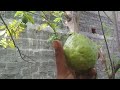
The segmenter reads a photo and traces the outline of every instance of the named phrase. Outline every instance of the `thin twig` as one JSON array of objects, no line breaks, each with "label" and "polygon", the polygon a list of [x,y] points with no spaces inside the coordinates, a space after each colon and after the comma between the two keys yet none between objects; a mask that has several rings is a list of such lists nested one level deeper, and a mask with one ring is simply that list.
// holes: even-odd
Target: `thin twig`
[{"label": "thin twig", "polygon": [[114,73],[111,74],[109,78],[110,78],[114,77],[116,73],[120,68],[120,64],[117,64],[114,68]]},{"label": "thin twig", "polygon": [[114,73],[116,73],[120,67],[120,64],[117,64],[115,67]]},{"label": "thin twig", "polygon": [[68,23],[69,22],[73,19],[65,12],[67,11],[64,11],[64,15],[67,19]]},{"label": "thin twig", "polygon": [[[48,22],[50,22],[47,17],[44,11],[41,12],[45,15],[43,16],[36,13],[31,13],[33,12],[25,11],[32,14],[41,16],[42,17],[46,20],[48,25],[52,28],[55,34],[57,33],[55,29],[53,28],[52,27],[50,23]],[[44,16],[45,16],[45,17],[44,18]]]},{"label": "thin twig", "polygon": [[33,63],[26,60],[22,57],[23,54],[21,52],[19,48],[16,44],[10,31],[7,25],[1,15],[0,13],[0,17],[3,23],[6,27],[9,33],[15,47],[17,48],[21,58],[25,61],[31,63]]},{"label": "thin twig", "polygon": [[44,11],[41,12],[43,13],[45,17],[44,17],[47,21],[47,22],[49,25],[53,30],[56,35],[57,32],[56,31],[49,22],[50,22],[47,17]]},{"label": "thin twig", "polygon": [[106,70],[105,70],[109,78],[109,76],[110,76],[108,71],[107,62],[105,62],[105,66]]},{"label": "thin twig", "polygon": [[109,17],[105,11],[103,11],[104,13],[111,22],[113,23],[113,22],[110,17]]},{"label": "thin twig", "polygon": [[[101,25],[102,29],[102,31],[106,45],[107,51],[108,51],[108,55],[110,62],[112,70],[112,73],[114,73],[114,69],[113,65],[110,54],[107,42],[104,32],[102,22],[99,10],[98,13]],[[114,78],[113,76],[112,78]]]},{"label": "thin twig", "polygon": [[[110,17],[109,17],[105,11],[103,11],[103,12],[112,23],[113,23],[113,22]],[[86,12],[87,14],[87,11],[83,11]]]}]

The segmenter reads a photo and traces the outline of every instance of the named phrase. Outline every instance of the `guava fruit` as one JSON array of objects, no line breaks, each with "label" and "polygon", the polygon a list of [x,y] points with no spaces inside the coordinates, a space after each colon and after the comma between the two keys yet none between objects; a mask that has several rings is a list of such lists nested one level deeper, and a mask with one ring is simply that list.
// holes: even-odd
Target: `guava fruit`
[{"label": "guava fruit", "polygon": [[25,17],[23,17],[22,20],[22,22],[26,24],[28,21],[29,20]]},{"label": "guava fruit", "polygon": [[85,71],[91,68],[93,68],[96,63],[96,61],[98,57],[98,48],[96,43],[91,40],[87,37],[81,34],[74,33],[73,35],[72,33],[71,37],[70,35],[64,44],[63,48],[64,50],[64,52],[68,66],[69,66],[73,69],[77,71]]}]

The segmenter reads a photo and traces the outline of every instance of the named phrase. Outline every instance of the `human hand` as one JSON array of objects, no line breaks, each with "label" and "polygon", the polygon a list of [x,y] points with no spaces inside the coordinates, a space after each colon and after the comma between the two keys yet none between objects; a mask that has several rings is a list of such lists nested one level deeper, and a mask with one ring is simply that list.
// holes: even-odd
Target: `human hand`
[{"label": "human hand", "polygon": [[56,63],[57,69],[57,79],[95,79],[97,74],[95,68],[92,68],[88,70],[88,71],[84,73],[78,72],[77,73],[69,67],[67,66],[66,59],[64,55],[63,47],[60,41],[59,40],[55,40],[54,42],[53,40],[53,46],[55,50]]}]

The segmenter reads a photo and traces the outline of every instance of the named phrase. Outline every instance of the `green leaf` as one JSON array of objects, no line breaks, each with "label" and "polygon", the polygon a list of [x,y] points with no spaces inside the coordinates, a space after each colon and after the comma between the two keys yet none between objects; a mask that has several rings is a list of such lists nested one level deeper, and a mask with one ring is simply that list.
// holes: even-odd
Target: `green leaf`
[{"label": "green leaf", "polygon": [[53,34],[49,37],[48,42],[51,42],[55,40],[60,40],[60,36],[56,35],[57,34]]},{"label": "green leaf", "polygon": [[52,28],[56,28],[56,24],[54,23],[50,23]]},{"label": "green leaf", "polygon": [[15,18],[17,16],[22,17],[23,15],[23,11],[17,11],[14,16]]},{"label": "green leaf", "polygon": [[15,48],[13,41],[9,41],[9,45],[11,48]]},{"label": "green leaf", "polygon": [[5,48],[7,48],[8,44],[6,41],[7,41],[6,38],[2,38],[1,42],[0,40],[0,45],[4,47]]},{"label": "green leaf", "polygon": [[5,48],[7,48],[8,45],[3,44],[2,46]]},{"label": "green leaf", "polygon": [[26,28],[28,26],[26,24],[22,23],[20,23],[20,27]]},{"label": "green leaf", "polygon": [[60,11],[53,11],[52,14],[53,16],[58,17],[62,17],[62,16],[64,12]]},{"label": "green leaf", "polygon": [[5,27],[7,26],[3,25],[1,27],[0,25],[0,30],[3,30],[7,28]]},{"label": "green leaf", "polygon": [[30,22],[33,24],[34,24],[34,21],[33,16],[28,13],[24,13],[24,15],[28,20]]},{"label": "green leaf", "polygon": [[45,23],[41,24],[38,28],[38,30],[42,30],[46,28],[48,25],[47,23]]},{"label": "green leaf", "polygon": [[16,31],[15,35],[14,35],[17,40],[19,37],[19,33],[21,32],[17,31]]},{"label": "green leaf", "polygon": [[[23,23],[20,22],[22,21],[13,20],[8,26],[9,30],[10,31],[7,30],[6,33],[7,35],[4,37],[9,37],[10,35],[10,34],[11,33],[14,38],[17,39],[18,39],[19,36],[21,32],[25,29],[26,25]],[[9,31],[11,32],[9,34]]]},{"label": "green leaf", "polygon": [[59,22],[63,19],[60,17],[59,18],[55,18],[54,21],[55,22]]}]

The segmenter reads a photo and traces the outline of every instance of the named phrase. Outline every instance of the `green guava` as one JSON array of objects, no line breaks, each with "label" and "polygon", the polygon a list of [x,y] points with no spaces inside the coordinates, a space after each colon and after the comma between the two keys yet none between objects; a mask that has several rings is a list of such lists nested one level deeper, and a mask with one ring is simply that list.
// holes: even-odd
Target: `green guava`
[{"label": "green guava", "polygon": [[23,17],[22,20],[22,22],[26,24],[28,21],[29,20],[25,17]]},{"label": "green guava", "polygon": [[63,47],[65,56],[67,61],[68,66],[69,66],[73,69],[77,71],[85,71],[89,69],[94,67],[96,63],[96,61],[98,57],[98,48],[96,43],[91,40],[87,37],[81,34],[73,33],[75,34],[73,34],[70,36],[68,38],[65,43]]}]

